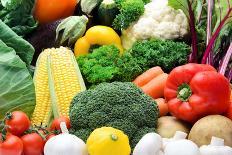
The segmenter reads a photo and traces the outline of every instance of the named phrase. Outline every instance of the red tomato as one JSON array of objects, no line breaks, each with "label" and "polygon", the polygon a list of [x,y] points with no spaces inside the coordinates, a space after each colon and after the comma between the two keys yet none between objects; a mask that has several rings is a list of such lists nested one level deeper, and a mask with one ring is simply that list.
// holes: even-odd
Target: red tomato
[{"label": "red tomato", "polygon": [[62,116],[61,117],[54,119],[50,127],[50,130],[62,130],[60,128],[60,124],[61,122],[65,122],[68,130],[69,128],[70,130],[70,126],[71,127],[69,118]]},{"label": "red tomato", "polygon": [[45,142],[41,136],[39,134],[35,133],[29,133],[31,134],[27,134],[21,137],[22,143],[23,141],[23,151],[24,155],[42,155],[43,153],[43,147],[44,149]]},{"label": "red tomato", "polygon": [[18,136],[22,135],[25,131],[29,129],[30,125],[30,121],[28,117],[24,112],[18,111],[14,111],[13,113],[12,111],[10,118],[6,120],[5,125],[6,123],[7,129],[7,131],[13,134],[14,135]]},{"label": "red tomato", "polygon": [[77,4],[77,0],[37,0],[35,4],[35,8],[34,13],[35,19],[39,21],[39,23],[45,24],[46,23],[52,22],[56,20],[60,19],[73,15],[75,8],[75,7]]},{"label": "red tomato", "polygon": [[[0,140],[0,151],[0,155],[21,155],[23,151],[23,144],[20,138],[18,138],[18,137],[11,134],[9,134],[6,136],[6,140],[4,141],[2,141]],[[0,139],[1,139],[2,138],[0,134]]]}]

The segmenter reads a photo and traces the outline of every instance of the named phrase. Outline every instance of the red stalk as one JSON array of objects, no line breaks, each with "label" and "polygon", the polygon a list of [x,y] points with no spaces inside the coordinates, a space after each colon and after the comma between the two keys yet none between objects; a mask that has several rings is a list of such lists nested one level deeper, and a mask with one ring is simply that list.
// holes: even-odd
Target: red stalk
[{"label": "red stalk", "polygon": [[195,21],[194,12],[193,12],[191,4],[189,0],[188,1],[189,17],[189,22],[190,30],[192,37],[192,51],[189,57],[189,62],[197,62],[197,56],[198,52],[197,43],[197,35],[195,27]]},{"label": "red stalk", "polygon": [[228,80],[231,81],[232,79],[232,67],[229,71],[228,75],[227,76]]},{"label": "red stalk", "polygon": [[208,56],[209,56],[210,51],[211,51],[214,44],[218,36],[226,21],[229,17],[232,10],[232,8],[229,8],[229,9],[226,15],[220,23],[215,32],[210,40],[208,46],[207,44],[206,50],[203,57],[201,62],[202,64],[206,64]]},{"label": "red stalk", "polygon": [[225,75],[226,70],[229,62],[232,55],[232,43],[231,43],[227,52],[220,67],[219,72],[220,74]]},{"label": "red stalk", "polygon": [[[208,0],[207,15],[207,36],[206,45],[208,45],[211,38],[212,32],[212,18],[213,2],[215,0]],[[209,55],[207,59],[207,64],[208,64],[212,65],[213,63],[213,54],[211,49]]]}]

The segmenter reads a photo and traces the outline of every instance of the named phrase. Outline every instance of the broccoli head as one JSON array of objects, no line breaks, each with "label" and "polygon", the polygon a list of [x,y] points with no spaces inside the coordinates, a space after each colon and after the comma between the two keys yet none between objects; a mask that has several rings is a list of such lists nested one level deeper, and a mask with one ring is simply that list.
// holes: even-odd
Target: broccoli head
[{"label": "broccoli head", "polygon": [[120,12],[116,17],[113,22],[113,25],[114,29],[119,30],[127,29],[131,24],[139,19],[139,18],[144,12],[145,11],[144,4],[143,0],[117,0],[115,1],[118,7]]},{"label": "broccoli head", "polygon": [[129,82],[115,82],[111,83],[104,83],[97,85],[94,89],[90,89],[78,94],[73,100],[71,104],[70,111],[70,119],[72,127],[71,132],[86,141],[88,136],[95,129],[104,126],[114,127],[123,131],[128,135],[132,148],[136,145],[140,138],[145,134],[149,132],[154,132],[156,127],[158,118],[159,112],[156,102],[150,97],[145,94],[137,87],[133,83]]},{"label": "broccoli head", "polygon": [[160,66],[164,71],[169,72],[174,68],[181,65],[186,64],[188,61],[188,57],[190,53],[190,47],[186,44],[182,42],[177,42],[169,40],[160,40],[150,39],[152,40],[148,40],[138,41],[133,44],[132,48],[128,51],[132,56],[133,57],[137,59],[137,63],[142,69],[144,71],[152,67],[156,66]]}]

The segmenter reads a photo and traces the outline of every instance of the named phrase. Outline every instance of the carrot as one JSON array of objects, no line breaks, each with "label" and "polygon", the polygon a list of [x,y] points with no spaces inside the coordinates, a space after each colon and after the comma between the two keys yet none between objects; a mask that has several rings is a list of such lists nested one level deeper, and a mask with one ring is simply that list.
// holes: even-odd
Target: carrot
[{"label": "carrot", "polygon": [[168,76],[168,74],[164,73],[162,74],[161,74],[156,77],[150,81],[145,85],[142,87],[141,88],[144,92],[145,93],[148,95],[149,95],[154,99],[156,99],[164,96],[164,89]]},{"label": "carrot", "polygon": [[159,98],[154,100],[156,101],[156,102],[158,106],[160,114],[159,115],[160,117],[163,116],[167,115],[168,111],[169,112],[167,103],[166,102],[164,98]]},{"label": "carrot", "polygon": [[157,76],[164,73],[161,68],[157,66],[158,67],[154,67],[148,70],[136,78],[133,82],[134,83],[138,86],[141,87],[148,83],[150,81]]}]

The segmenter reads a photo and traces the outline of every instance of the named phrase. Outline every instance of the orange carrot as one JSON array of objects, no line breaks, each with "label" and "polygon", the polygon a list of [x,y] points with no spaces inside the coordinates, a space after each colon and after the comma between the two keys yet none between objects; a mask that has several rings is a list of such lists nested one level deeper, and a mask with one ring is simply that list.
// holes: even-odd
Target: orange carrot
[{"label": "orange carrot", "polygon": [[164,98],[159,98],[154,100],[156,101],[156,102],[158,106],[160,114],[159,115],[160,117],[163,116],[167,115],[168,111],[169,112],[167,103],[166,102]]},{"label": "orange carrot", "polygon": [[157,66],[158,67],[154,67],[148,70],[136,78],[133,82],[134,83],[138,86],[141,87],[143,86],[153,79],[159,75],[164,73],[161,68]]},{"label": "orange carrot", "polygon": [[161,74],[154,78],[145,85],[142,87],[141,88],[144,92],[145,93],[148,95],[149,95],[154,99],[156,99],[164,96],[164,89],[168,76],[168,74],[164,73],[162,74]]}]

